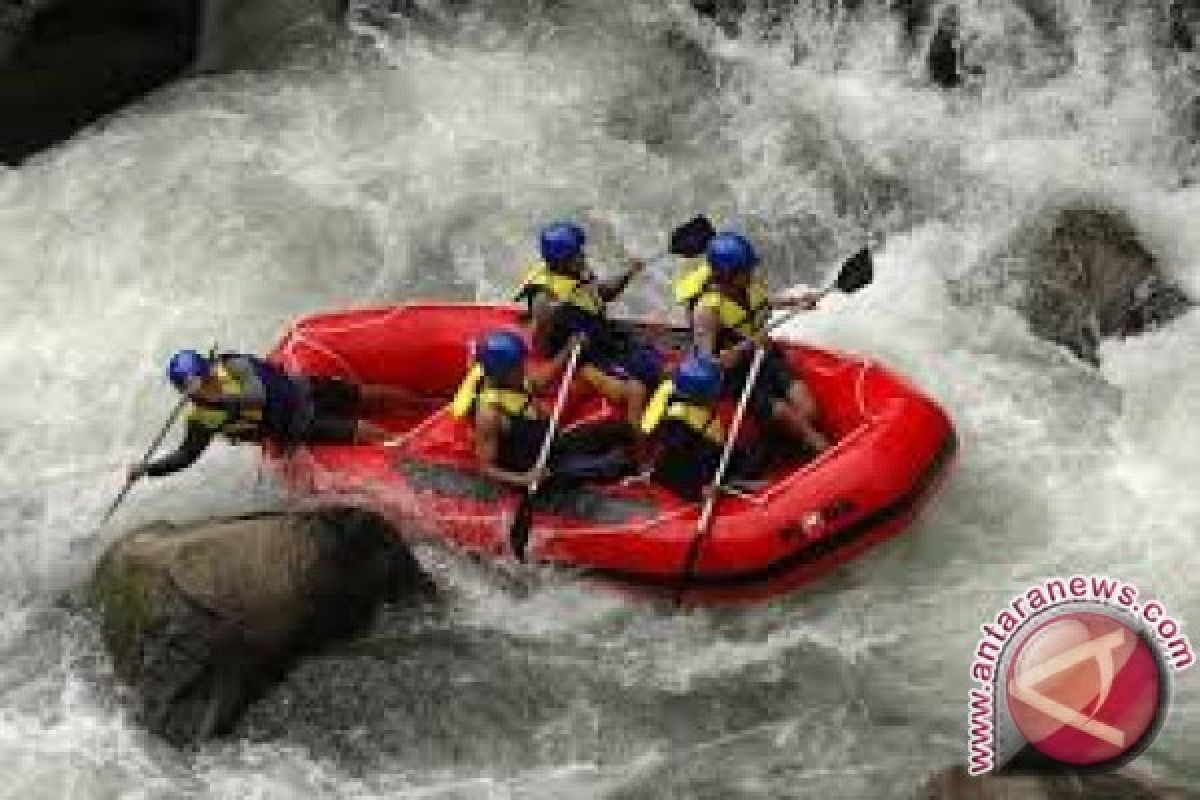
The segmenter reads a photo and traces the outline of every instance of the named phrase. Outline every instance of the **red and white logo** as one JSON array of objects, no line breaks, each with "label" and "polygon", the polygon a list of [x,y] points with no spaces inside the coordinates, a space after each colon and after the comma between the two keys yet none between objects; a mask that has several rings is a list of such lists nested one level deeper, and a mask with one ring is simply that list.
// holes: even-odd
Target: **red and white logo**
[{"label": "red and white logo", "polygon": [[974,684],[968,689],[967,740],[968,773],[975,776],[998,770],[1062,770],[1112,769],[1136,757],[1148,747],[1166,717],[1172,677],[1192,667],[1197,658],[1179,620],[1169,614],[1161,601],[1145,597],[1134,584],[1101,574],[1048,578],[1021,591],[983,625],[969,673]]},{"label": "red and white logo", "polygon": [[1120,759],[1147,744],[1164,701],[1165,688],[1155,651],[1142,635],[1118,618],[1085,610],[1056,614],[1021,639],[1010,660],[1004,685],[1010,717],[1026,741],[1046,756],[1066,765],[1091,766]]}]

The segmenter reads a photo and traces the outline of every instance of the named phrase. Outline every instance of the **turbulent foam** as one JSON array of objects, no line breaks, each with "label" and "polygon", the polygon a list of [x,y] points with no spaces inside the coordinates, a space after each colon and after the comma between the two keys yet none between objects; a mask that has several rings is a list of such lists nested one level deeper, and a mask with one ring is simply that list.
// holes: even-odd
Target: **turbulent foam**
[{"label": "turbulent foam", "polygon": [[[99,796],[125,791],[215,795],[590,796],[718,793],[880,796],[932,766],[961,759],[968,662],[980,624],[1026,583],[1054,574],[1099,570],[1135,581],[1185,621],[1200,619],[1190,577],[1198,572],[1195,417],[1200,330],[1194,313],[1147,337],[1105,344],[1099,376],[1032,336],[1018,316],[1000,307],[954,306],[945,289],[1052,193],[1091,193],[1127,211],[1166,270],[1196,291],[1197,190],[1177,187],[1195,173],[1194,147],[1177,129],[1186,73],[1137,20],[1115,28],[1070,5],[1046,51],[1023,62],[996,50],[1005,16],[967,6],[962,19],[996,67],[953,96],[923,86],[892,18],[880,13],[798,16],[763,40],[749,24],[731,40],[678,4],[556,5],[551,22],[510,17],[500,5],[424,28],[407,24],[301,56],[284,70],[187,82],[22,168],[0,174],[0,305],[10,322],[0,343],[0,370],[11,379],[0,401],[0,554],[0,766],[26,797]],[[797,322],[790,334],[867,353],[903,370],[951,409],[964,444],[957,471],[914,531],[787,602],[751,610],[671,616],[554,581],[520,597],[449,561],[439,567],[452,596],[446,612],[386,619],[372,639],[308,665],[251,713],[239,739],[177,756],[144,739],[107,697],[106,670],[86,627],[51,598],[87,570],[84,538],[173,401],[158,368],[172,348],[217,340],[227,348],[265,349],[289,318],[321,307],[429,296],[499,298],[518,274],[536,221],[576,212],[589,223],[601,257],[648,251],[695,209],[741,224],[761,235],[778,281],[815,283],[871,229],[888,233],[874,286]],[[213,451],[190,473],[136,488],[119,525],[155,515],[193,516],[274,501],[255,481],[252,452]],[[1196,783],[1193,680],[1182,680],[1172,716],[1147,762],[1169,778]],[[654,274],[630,305],[662,310],[666,275]]]}]

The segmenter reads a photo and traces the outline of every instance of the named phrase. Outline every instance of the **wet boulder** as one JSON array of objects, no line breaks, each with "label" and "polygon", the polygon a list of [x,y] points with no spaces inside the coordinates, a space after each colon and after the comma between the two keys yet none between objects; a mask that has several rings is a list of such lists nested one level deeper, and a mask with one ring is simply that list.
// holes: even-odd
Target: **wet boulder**
[{"label": "wet boulder", "polygon": [[0,21],[0,120],[0,163],[14,164],[37,151],[72,134],[77,129],[184,72],[195,56],[198,30],[197,0],[33,0],[9,5]]},{"label": "wet boulder", "polygon": [[1085,207],[1068,207],[1043,210],[1017,229],[1000,248],[953,288],[962,300],[1009,304],[1025,317],[1036,336],[1061,345],[1088,363],[1098,363],[1098,344],[1104,337],[1124,337],[1144,332],[1171,321],[1192,307],[1193,301],[1169,275],[1165,274],[1126,214],[1117,210]]},{"label": "wet boulder", "polygon": [[212,71],[262,66],[305,21],[337,19],[344,12],[345,0],[20,0],[0,3],[0,147],[0,164],[15,164],[157,88],[193,71]]},{"label": "wet boulder", "polygon": [[1052,774],[1025,774],[1019,773],[993,774],[972,778],[962,766],[944,769],[930,777],[916,796],[924,800],[1194,800],[1200,796],[1193,792],[1163,786],[1128,770],[1112,773]]},{"label": "wet boulder", "polygon": [[228,732],[246,706],[284,675],[297,658],[366,629],[380,603],[430,598],[433,587],[406,546],[383,518],[361,509],[341,508],[309,513],[274,513],[180,525],[158,522],[133,530],[112,544],[99,562],[89,588],[90,600],[100,613],[104,638],[120,679],[131,687],[146,727],[178,745]]},{"label": "wet boulder", "polygon": [[960,30],[959,12],[956,5],[949,5],[942,11],[926,52],[926,66],[931,81],[942,88],[956,88],[962,83],[959,48]]},{"label": "wet boulder", "polygon": [[1168,26],[1172,46],[1182,51],[1191,52],[1195,50],[1197,37],[1200,32],[1200,6],[1190,0],[1173,0],[1168,10]]}]

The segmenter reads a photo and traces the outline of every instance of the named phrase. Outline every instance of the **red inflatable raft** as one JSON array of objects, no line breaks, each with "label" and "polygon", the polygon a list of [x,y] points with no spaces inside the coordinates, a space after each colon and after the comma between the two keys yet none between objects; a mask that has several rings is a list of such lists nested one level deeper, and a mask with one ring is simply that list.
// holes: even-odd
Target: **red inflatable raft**
[{"label": "red inflatable raft", "polygon": [[[902,378],[862,357],[785,343],[788,358],[817,400],[822,425],[837,443],[814,461],[781,466],[762,489],[746,496],[722,496],[714,524],[685,583],[684,566],[696,529],[699,508],[646,481],[590,487],[550,501],[534,514],[529,560],[559,565],[642,592],[677,595],[689,604],[756,600],[784,593],[905,529],[951,463],[957,443],[946,413]],[[285,458],[269,453],[268,462],[287,487],[303,493],[362,502],[400,521],[405,529],[499,558],[509,558],[508,529],[518,496],[477,474],[469,425],[451,416],[442,403],[378,421],[404,435],[401,446],[325,446],[300,448]],[[315,315],[296,322],[273,351],[272,358],[294,373],[341,376],[361,383],[387,383],[449,400],[469,366],[469,343],[489,328],[517,326],[516,311],[512,306],[416,304]],[[596,397],[571,397],[564,423],[615,413]],[[651,323],[627,323],[662,346],[676,347],[684,342],[685,332]]]}]

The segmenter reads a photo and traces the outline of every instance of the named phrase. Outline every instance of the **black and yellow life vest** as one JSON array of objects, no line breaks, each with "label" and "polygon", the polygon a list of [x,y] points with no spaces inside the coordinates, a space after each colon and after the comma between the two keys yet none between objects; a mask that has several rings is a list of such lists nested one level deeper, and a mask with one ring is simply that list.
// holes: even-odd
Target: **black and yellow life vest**
[{"label": "black and yellow life vest", "polygon": [[535,262],[528,269],[516,293],[517,298],[530,298],[540,290],[546,291],[558,302],[568,304],[589,315],[599,317],[604,315],[605,305],[594,280],[564,275],[551,271],[545,262]]},{"label": "black and yellow life vest", "polygon": [[480,408],[496,408],[506,417],[536,420],[541,418],[528,385],[521,389],[494,386],[487,381],[482,368],[479,364],[475,364],[469,371],[457,390],[450,404],[450,413],[457,418],[465,418],[474,410]]},{"label": "black and yellow life vest", "polygon": [[[205,405],[201,402],[191,401],[187,411],[187,419],[217,433],[236,439],[251,439],[260,437],[263,432],[263,411],[258,408],[241,408],[237,412]],[[214,364],[213,373],[218,381],[222,395],[233,398],[240,398],[245,394],[242,382],[219,360]]]},{"label": "black and yellow life vest", "polygon": [[689,269],[675,282],[674,293],[676,301],[684,305],[692,312],[696,309],[710,309],[716,311],[723,331],[731,332],[742,338],[752,337],[765,329],[771,312],[769,292],[761,281],[755,280],[746,289],[748,303],[744,305],[724,294],[712,279],[711,270],[704,259],[695,259],[690,262]]},{"label": "black and yellow life vest", "polygon": [[674,394],[674,384],[670,381],[664,381],[658,388],[647,405],[641,424],[642,432],[648,435],[653,433],[665,419],[678,421],[687,428],[717,445],[723,444],[725,439],[724,427],[713,409],[693,403]]}]

